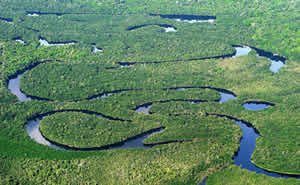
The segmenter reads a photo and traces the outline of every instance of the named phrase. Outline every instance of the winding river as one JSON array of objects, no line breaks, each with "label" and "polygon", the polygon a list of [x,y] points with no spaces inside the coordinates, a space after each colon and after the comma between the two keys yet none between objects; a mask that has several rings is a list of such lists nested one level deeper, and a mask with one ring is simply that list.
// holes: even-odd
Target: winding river
[{"label": "winding river", "polygon": [[8,88],[11,92],[12,93],[17,96],[18,100],[21,101],[29,101],[32,99],[26,95],[21,91],[20,86],[20,80],[22,75],[20,73],[16,78],[10,79],[8,83]]},{"label": "winding river", "polygon": [[[242,135],[239,149],[233,158],[234,160],[234,164],[241,167],[242,168],[254,172],[258,174],[264,174],[268,176],[279,178],[295,178],[299,179],[300,175],[291,175],[278,173],[265,170],[256,166],[252,163],[251,158],[256,146],[256,140],[260,135],[259,133],[251,123],[243,121],[231,116],[214,113],[207,113],[207,115],[211,116],[224,117],[228,119],[232,120],[237,124],[239,125],[242,130]],[[201,185],[205,185],[207,180],[207,178],[200,184]]]},{"label": "winding river", "polygon": [[[96,115],[100,118],[124,121],[131,121],[129,120],[123,120],[118,118],[114,118],[95,112],[84,110],[74,110],[67,109],[63,110],[59,110],[46,113],[35,116],[29,120],[25,126],[29,136],[38,143],[48,146],[52,148],[61,150],[84,151],[92,151],[114,149],[141,148],[150,148],[156,145],[165,144],[176,142],[186,142],[182,140],[165,141],[165,142],[149,144],[144,144],[143,140],[156,133],[162,132],[165,128],[165,127],[154,128],[138,135],[128,138],[121,142],[110,145],[91,148],[77,148],[64,145],[50,140],[43,136],[44,135],[40,132],[39,125],[40,121],[47,116],[60,112],[79,112]],[[252,153],[254,152],[256,145],[256,140],[259,136],[259,132],[252,126],[252,124],[231,116],[214,113],[207,113],[208,116],[224,117],[233,121],[241,127],[243,134],[240,143],[239,149],[233,158],[235,164],[247,170],[273,177],[294,178],[300,178],[300,175],[291,175],[272,172],[262,169],[254,165],[251,160]],[[39,64],[45,62],[40,62],[33,65],[20,73],[16,76],[11,78],[8,82],[8,87],[11,91],[14,94],[18,97],[19,101],[29,101],[33,99],[42,100],[38,97],[30,97],[24,94],[20,89],[20,78],[25,71],[33,68]],[[211,87],[175,87],[171,88],[164,88],[167,89],[180,90],[184,91],[188,88],[209,88],[218,91],[221,96],[219,103],[221,104],[231,99],[235,99],[236,95],[228,90]],[[247,102],[242,105],[250,110],[260,110],[274,105],[265,103],[253,102]],[[249,47],[237,46],[235,54],[229,57],[237,57],[246,55],[251,51]],[[106,92],[88,99],[103,98],[112,94],[126,91],[135,90],[137,89],[126,89],[122,90],[118,90],[110,92]],[[150,102],[136,107],[137,112],[149,113],[149,109],[154,102]],[[192,103],[198,103],[205,102],[205,100],[186,100],[176,99],[174,100],[157,101],[156,103],[161,103],[171,101],[188,101]],[[284,59],[272,54],[271,59],[278,59],[282,60]],[[255,49],[261,57],[262,56],[261,51],[256,48]],[[206,179],[200,184],[205,184],[207,177]],[[213,57],[216,58],[224,58],[224,56],[220,57]],[[266,54],[263,55],[268,57]]]},{"label": "winding river", "polygon": [[214,59],[215,59],[235,58],[248,55],[252,49],[256,51],[257,55],[257,56],[269,58],[267,59],[271,61],[270,68],[268,69],[274,73],[278,72],[280,68],[284,66],[286,58],[278,55],[274,55],[273,53],[260,49],[250,46],[237,45],[233,45],[231,46],[235,48],[235,52],[231,54],[209,57],[196,58],[186,59],[177,60],[159,61],[137,62],[116,62],[122,67],[129,67],[136,64],[155,64],[167,62],[185,62],[201,60]]},{"label": "winding river", "polygon": [[113,118],[96,112],[84,110],[66,109],[61,110],[53,111],[38,115],[37,115],[30,119],[25,126],[28,134],[33,140],[40,144],[45,145],[54,149],[62,150],[81,151],[98,151],[103,150],[120,149],[141,148],[148,149],[153,147],[153,146],[171,143],[178,142],[185,142],[182,140],[174,140],[157,143],[145,144],[144,145],[143,140],[156,133],[162,132],[166,127],[161,127],[155,128],[134,136],[128,138],[123,141],[113,144],[97,147],[85,148],[81,148],[73,147],[58,143],[49,139],[42,134],[39,128],[40,121],[46,117],[54,114],[60,112],[78,112],[85,113],[91,115],[96,115],[98,118],[105,119],[122,121],[126,121],[130,122],[132,120],[124,120],[117,118]]}]

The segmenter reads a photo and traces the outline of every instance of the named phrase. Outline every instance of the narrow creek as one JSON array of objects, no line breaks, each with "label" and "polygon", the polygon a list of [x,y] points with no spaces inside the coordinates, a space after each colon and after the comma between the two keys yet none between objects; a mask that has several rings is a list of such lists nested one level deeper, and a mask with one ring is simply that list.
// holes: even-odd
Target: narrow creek
[{"label": "narrow creek", "polygon": [[[175,101],[189,102],[192,104],[199,104],[205,102],[209,102],[206,100],[196,100],[190,99],[192,100],[186,99],[171,99],[169,100],[165,100],[149,102],[143,104],[138,106],[134,109],[135,111],[147,115],[152,114],[148,111],[150,111],[150,109],[154,103],[163,103]],[[171,89],[180,91],[184,91],[187,89],[209,89],[216,90],[221,96],[220,100],[219,98],[219,103],[221,104],[232,99],[236,99],[236,95],[232,92],[224,89],[209,87],[177,87],[175,88],[168,88]]]},{"label": "narrow creek", "polygon": [[9,18],[0,17],[0,21],[2,21],[9,24],[13,24],[13,19]]},{"label": "narrow creek", "polygon": [[197,58],[187,59],[176,60],[160,61],[139,62],[118,62],[118,64],[122,67],[131,67],[132,65],[139,64],[157,64],[167,62],[186,62],[199,60],[216,59],[234,58],[236,58],[242,56],[248,55],[248,54],[251,50],[251,48],[246,46],[234,45],[231,46],[234,47],[235,50],[236,51],[230,54],[218,56],[208,57]]},{"label": "narrow creek", "polygon": [[168,62],[185,62],[201,60],[216,59],[235,58],[248,55],[251,51],[252,49],[256,51],[257,55],[257,56],[269,58],[267,59],[271,61],[270,68],[268,69],[274,73],[280,72],[279,71],[279,69],[285,65],[285,62],[286,58],[261,49],[256,48],[256,47],[241,45],[232,45],[232,46],[235,50],[236,51],[230,54],[218,56],[208,57],[196,58],[186,59],[176,60],[158,61],[138,62],[116,62],[122,67],[131,67],[132,65],[139,64],[156,64]]},{"label": "narrow creek", "polygon": [[196,23],[204,23],[202,22],[214,23],[215,19],[216,21],[216,16],[198,15],[192,15],[182,14],[178,15],[172,14],[150,14],[150,16],[160,16],[161,18],[168,19],[173,19],[179,22]]},{"label": "narrow creek", "polygon": [[158,26],[162,28],[164,28],[165,32],[176,32],[177,30],[177,28],[171,25],[167,24],[145,24],[136,26],[129,27],[128,26],[127,31],[131,31],[136,30],[140,28],[151,26]]},{"label": "narrow creek", "polygon": [[274,73],[275,73],[279,72],[280,68],[284,66],[285,64],[286,58],[282,56],[280,56],[276,54],[270,53],[272,52],[265,51],[261,49],[254,47],[250,47],[255,50],[257,54],[257,56],[265,57],[268,58],[269,61],[271,61],[270,70]]},{"label": "narrow creek", "polygon": [[154,101],[150,102],[137,106],[134,110],[137,112],[142,113],[146,115],[152,114],[149,111],[153,104],[155,103],[159,103],[176,102],[190,102],[192,104],[199,104],[205,102],[209,102],[206,100],[201,100],[185,99],[171,99],[169,100]]}]

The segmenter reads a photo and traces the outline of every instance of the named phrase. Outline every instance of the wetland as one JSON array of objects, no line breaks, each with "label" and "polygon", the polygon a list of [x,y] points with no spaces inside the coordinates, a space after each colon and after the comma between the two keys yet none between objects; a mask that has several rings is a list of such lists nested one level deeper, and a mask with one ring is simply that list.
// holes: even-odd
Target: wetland
[{"label": "wetland", "polygon": [[1,1],[0,30],[0,121],[0,184],[190,184],[267,184],[298,184],[300,172],[298,139],[299,131],[299,48],[297,42],[299,31],[297,4],[293,1],[245,1],[241,2],[229,1],[153,1],[66,1],[14,0],[9,2]]}]

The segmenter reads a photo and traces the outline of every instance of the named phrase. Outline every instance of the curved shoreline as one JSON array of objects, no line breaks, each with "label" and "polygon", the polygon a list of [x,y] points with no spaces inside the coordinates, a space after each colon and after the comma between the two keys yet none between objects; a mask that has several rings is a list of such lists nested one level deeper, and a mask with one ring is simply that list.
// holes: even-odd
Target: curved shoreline
[{"label": "curved shoreline", "polygon": [[252,111],[256,111],[263,110],[267,108],[275,106],[275,103],[273,103],[266,101],[252,100],[248,100],[243,103],[242,104],[243,107],[248,110]]},{"label": "curved shoreline", "polygon": [[[43,61],[39,61],[31,64],[23,69],[18,71],[13,75],[9,76],[7,81],[6,82],[9,90],[15,95],[16,95],[19,101],[31,101],[32,99],[36,100],[49,101],[57,101],[49,98],[40,97],[32,95],[27,94],[20,89],[20,82],[21,74],[22,76],[25,72],[30,70],[41,64],[49,62],[52,62],[52,60],[45,60]],[[135,91],[146,90],[148,89],[144,89],[138,88],[140,89],[121,89],[109,91],[105,91],[99,94],[93,95],[89,97],[83,99],[75,100],[69,100],[69,102],[77,102],[87,100],[94,100],[105,97],[110,96],[110,95],[127,91]],[[181,86],[177,87],[163,88],[160,90],[169,90],[190,89],[198,89],[196,88],[203,89],[210,89],[220,92],[218,93],[223,93],[232,95],[233,96],[229,99],[234,99],[237,95],[231,91],[230,91],[226,89],[208,86],[200,86],[196,87],[188,86]],[[62,61],[56,60],[54,61],[58,62]]]},{"label": "curved shoreline", "polygon": [[64,150],[77,151],[96,151],[105,150],[118,149],[141,148],[148,149],[158,145],[168,144],[178,142],[176,143],[188,142],[193,140],[175,140],[163,141],[155,143],[143,143],[143,140],[156,133],[162,132],[165,128],[163,126],[151,129],[136,135],[128,137],[122,141],[111,144],[105,145],[98,147],[76,147],[65,144],[59,143],[46,137],[40,130],[39,127],[40,121],[44,118],[59,112],[79,112],[84,113],[111,120],[124,121],[132,122],[129,120],[124,120],[119,118],[115,118],[108,116],[103,115],[102,113],[85,110],[71,109],[63,109],[61,110],[51,111],[35,115],[30,118],[25,125],[26,130],[28,135],[35,141],[40,144],[46,145],[54,149]]},{"label": "curved shoreline", "polygon": [[[8,88],[10,89],[12,93],[16,95],[20,101],[29,101],[32,99],[48,101],[54,101],[54,100],[47,98],[40,97],[32,95],[25,94],[20,88],[19,85],[19,81],[21,77],[17,77],[25,72],[32,69],[38,65],[42,63],[44,63],[52,61],[60,61],[58,60],[45,60],[43,61],[38,61],[34,63],[33,63],[21,70],[19,70],[13,75],[9,76],[7,81],[6,82],[9,86],[9,83],[15,81],[13,80],[17,80],[13,83],[16,83],[16,89],[17,93],[13,93],[11,89],[12,88]],[[76,102],[86,100],[91,100],[100,98],[109,94],[125,91],[129,91],[133,89],[124,89],[122,90],[116,90],[104,92],[100,94],[91,96],[84,99],[74,100],[72,100],[72,102]],[[223,58],[232,57],[237,54],[237,48],[234,53],[226,55],[211,57],[205,57],[201,59],[199,60],[209,59],[215,58],[215,59],[219,58]],[[144,64],[142,63],[135,63],[125,62],[127,63],[118,62],[118,63],[121,67],[122,65],[129,66],[135,64]],[[188,59],[186,60],[174,60],[174,62],[179,61],[189,61],[198,60],[200,59]],[[217,88],[213,88],[219,91],[223,90],[225,93],[228,92],[226,89]],[[161,62],[157,62],[154,61],[149,63],[163,63]],[[236,47],[240,47],[241,46],[235,45]],[[40,37],[40,39],[45,39],[42,37]],[[232,93],[235,97],[235,94],[231,92],[231,95]],[[20,96],[17,95],[20,94]],[[147,63],[149,62],[144,62]]]},{"label": "curved shoreline", "polygon": [[[180,87],[176,87],[166,88],[163,90],[183,90],[183,91],[187,89],[209,89],[217,91],[220,94],[221,98],[217,100],[210,100],[211,102],[216,101],[214,102],[218,102],[221,104],[231,99],[235,99],[237,96],[236,94],[231,91],[224,89],[211,87],[209,86],[192,87],[190,86],[184,86]],[[152,112],[149,112],[150,109],[153,103],[164,103],[174,101],[191,102],[189,103],[197,104],[206,102],[210,102],[207,100],[188,99],[168,99],[170,100],[165,100],[155,101],[144,103],[140,105],[137,105],[133,110],[137,112],[143,113],[146,115],[152,114]]]},{"label": "curved shoreline", "polygon": [[[208,100],[204,100],[190,99],[169,99],[167,100],[163,100],[148,102],[137,106],[133,109],[134,111],[144,113],[145,115],[152,114],[152,112],[149,112],[149,110],[154,103],[159,103],[176,102],[188,102],[196,104],[204,103],[205,102],[209,102]],[[210,100],[212,101],[216,101],[216,102],[219,100]]]},{"label": "curved shoreline", "polygon": [[[240,56],[238,49],[242,48],[248,50],[248,48],[255,50],[258,56],[264,57],[268,58],[271,62],[270,69],[273,73],[277,73],[280,69],[282,67],[285,65],[286,58],[282,56],[274,54],[271,52],[266,51],[246,44],[244,45],[240,45],[232,44],[231,46],[235,48],[235,49],[234,53],[217,56],[207,57],[203,57],[187,59],[167,60],[156,61],[136,62],[117,62],[121,67],[124,66],[129,67],[133,65],[140,64],[156,64],[163,63],[182,62],[187,62],[200,60],[219,59],[232,58],[236,58],[244,55],[242,53]],[[248,53],[244,54],[247,55]]]},{"label": "curved shoreline", "polygon": [[281,171],[278,171],[266,168],[262,166],[256,164],[255,161],[252,161],[252,162],[255,166],[264,170],[268,172],[271,172],[284,175],[288,175],[288,176],[293,178],[300,179],[300,174],[298,173],[299,174],[295,173],[287,172],[286,173]]},{"label": "curved shoreline", "polygon": [[[251,139],[255,141],[254,148],[252,152],[248,161],[245,162],[250,162],[250,167],[245,167],[245,169],[273,177],[294,178],[300,178],[300,175],[296,174],[280,173],[266,169],[257,165],[251,161],[251,156],[254,151],[256,146],[256,138],[260,136],[258,131],[252,124],[228,115],[219,114],[215,113],[207,113],[207,115],[212,115],[220,117],[225,117],[229,119],[233,120],[243,129],[242,125],[246,125],[249,129],[253,129],[254,138]],[[84,151],[105,150],[119,148],[123,148],[126,143],[140,138],[144,138],[143,140],[153,134],[161,131],[165,129],[165,127],[160,127],[151,129],[138,135],[130,137],[121,142],[113,144],[100,147],[86,148],[80,148],[72,147],[58,143],[50,140],[41,134],[44,138],[53,145],[57,146],[56,149],[61,148],[69,150],[80,150]],[[100,113],[95,112],[86,110],[64,109],[62,110],[53,111],[33,116],[28,122],[33,121],[33,119],[37,119],[59,112],[81,112],[83,113],[100,115],[101,117],[114,120],[125,121],[132,121],[130,120],[125,120],[104,115]],[[8,85],[13,77],[20,78],[25,71],[30,70],[40,64],[52,61],[53,60],[45,60],[33,63],[21,70],[18,70],[15,74],[8,77],[7,83]],[[193,88],[207,88],[226,93],[236,96],[233,92],[225,89],[206,86],[201,87],[179,87],[163,88],[163,90],[175,90]],[[122,89],[108,92],[104,92],[98,95],[94,95],[83,100],[90,100],[103,97],[108,96],[113,93],[119,93],[124,91],[139,90],[144,90],[142,89]],[[199,59],[192,59],[180,60],[168,61],[166,62],[189,61],[197,60],[214,59],[232,57],[236,54],[236,50],[233,54],[211,57],[206,57]],[[157,143],[144,144],[138,148],[150,148],[157,145],[172,143],[177,142],[184,142],[190,140],[172,140],[170,141],[165,141]],[[248,139],[244,137],[245,132],[243,130],[243,136],[241,139],[239,150],[235,154],[233,158],[237,166],[239,163],[238,159],[240,151],[242,153],[242,142],[246,139]],[[266,57],[270,56],[269,60],[281,60],[285,61],[286,58],[279,56],[273,54],[267,51]],[[35,96],[27,95],[23,93],[29,100],[24,101],[30,101],[32,97],[32,99],[54,101],[50,99],[37,97]],[[248,46],[255,50],[259,55],[266,51],[254,47]],[[136,63],[127,63],[128,65],[148,63],[150,62]],[[250,100],[246,103],[265,102],[263,101],[250,101]],[[176,99],[172,99],[178,101],[189,101],[191,100]],[[153,63],[161,63],[167,61],[154,61]],[[155,101],[158,102],[163,102],[165,101]],[[18,99],[22,102],[24,100]],[[83,101],[81,100],[74,100],[77,101]],[[269,101],[264,103],[270,103]],[[20,88],[18,89],[22,92]],[[167,100],[167,102],[172,100]]]},{"label": "curved shoreline", "polygon": [[126,120],[105,115],[101,113],[93,111],[80,109],[60,109],[62,110],[57,110],[51,111],[44,113],[40,113],[32,116],[29,120],[37,119],[57,113],[64,112],[78,112],[85,113],[91,115],[95,115],[99,117],[105,118],[110,120],[119,121],[125,121],[130,122],[133,120]]},{"label": "curved shoreline", "polygon": [[266,104],[271,106],[275,106],[276,104],[272,102],[260,100],[247,100],[242,103],[243,104],[249,103],[262,104]]},{"label": "curved shoreline", "polygon": [[[261,136],[260,135],[259,131],[252,125],[252,123],[236,118],[235,117],[223,114],[215,113],[206,113],[207,116],[211,116],[224,117],[230,120],[232,120],[237,124],[239,125],[242,130],[242,136],[240,139],[240,144],[238,149],[239,150],[235,152],[233,156],[234,164],[238,166],[243,169],[254,172],[258,174],[263,174],[271,177],[280,178],[294,178],[299,179],[300,175],[296,175],[287,173],[281,173],[274,171],[269,170],[259,166],[252,162],[252,155],[256,147],[256,139]],[[206,177],[200,184],[205,185],[207,180],[210,177]]]},{"label": "curved shoreline", "polygon": [[[229,90],[221,88],[214,87],[208,86],[179,86],[177,87],[173,87],[158,89],[156,90],[174,90],[191,89],[209,89],[214,90],[220,93],[223,93],[232,95],[232,98],[229,99],[235,99],[235,98],[237,95],[233,92]],[[81,100],[72,100],[75,102],[86,100],[95,100],[101,98],[103,98],[109,96],[113,94],[130,91],[140,91],[144,90],[146,91],[150,89],[146,89],[138,88],[136,89],[123,89],[108,91],[103,92]],[[151,90],[153,90],[152,88]]]},{"label": "curved shoreline", "polygon": [[236,53],[236,51],[232,52],[234,53],[228,54],[217,56],[207,57],[203,57],[187,59],[168,60],[157,61],[135,62],[117,62],[117,64],[122,65],[129,65],[127,66],[138,64],[157,64],[161,63],[176,62],[185,62],[201,60],[217,59],[221,59],[233,57]]},{"label": "curved shoreline", "polygon": [[[287,59],[288,58],[275,54],[271,53],[273,52],[266,51],[262,49],[256,48],[256,47],[245,44],[245,46],[249,47],[254,50],[256,51],[257,56],[269,58],[267,59],[271,61],[270,70],[274,73],[275,73],[279,72],[280,68],[284,66]],[[241,45],[231,45],[234,47],[238,47]]]},{"label": "curved shoreline", "polygon": [[22,76],[25,72],[30,70],[41,64],[54,61],[58,62],[62,62],[58,60],[44,60],[42,61],[38,61],[30,64],[24,68],[20,70],[16,70],[18,71],[14,74],[7,77],[9,78],[6,81],[7,87],[11,92],[13,94],[17,97],[19,101],[31,101],[31,99],[42,100],[49,101],[53,101],[52,99],[39,97],[31,95],[25,94],[20,88],[20,82],[21,74]]}]

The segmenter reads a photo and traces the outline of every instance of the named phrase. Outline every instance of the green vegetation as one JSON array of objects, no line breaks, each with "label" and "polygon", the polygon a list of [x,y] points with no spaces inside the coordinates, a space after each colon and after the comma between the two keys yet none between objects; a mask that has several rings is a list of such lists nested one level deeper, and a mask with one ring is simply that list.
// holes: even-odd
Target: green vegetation
[{"label": "green vegetation", "polygon": [[206,184],[209,185],[219,184],[222,185],[241,185],[239,184],[250,185],[254,184],[267,185],[274,184],[278,185],[295,184],[299,184],[298,180],[294,179],[274,178],[268,177],[264,175],[260,175],[253,173],[255,172],[250,172],[246,170],[241,170],[239,167],[235,166],[230,166],[230,167],[226,169],[216,173],[209,177]]},{"label": "green vegetation", "polygon": [[83,148],[94,147],[98,147],[115,143],[119,142],[125,139],[140,130],[137,129],[134,124],[128,123],[123,123],[120,121],[112,121],[107,119],[99,118],[95,115],[87,115],[83,113],[69,112],[62,113],[57,113],[53,115],[47,117],[41,122],[40,127],[41,132],[49,139],[68,146]]},{"label": "green vegetation", "polygon": [[[162,89],[172,87],[174,86],[172,81],[168,82],[164,79],[169,76],[174,75],[172,71],[166,71],[158,77],[159,71],[156,70],[160,67],[154,64],[145,66],[141,65],[135,66],[128,68],[120,68],[108,70],[105,69],[105,65],[99,64],[93,64],[81,63],[75,64],[55,63],[51,63],[41,64],[32,70],[27,72],[26,73],[21,81],[21,89],[26,93],[35,96],[59,100],[81,100],[106,92],[123,89]],[[177,92],[171,99],[180,98],[184,98],[182,92]],[[156,92],[145,91],[144,94],[156,93],[156,98],[154,101],[159,99],[160,94]],[[202,98],[205,100],[213,95],[206,91],[206,96]],[[195,94],[200,95],[200,92],[192,89],[188,91],[194,91],[194,97],[198,98]],[[183,83],[186,79],[183,75],[182,79]],[[196,83],[202,83],[199,78]],[[175,90],[170,90],[163,93],[168,93]],[[208,68],[204,67],[201,71],[204,71]],[[188,99],[192,97],[184,97]],[[81,71],[88,71],[84,73]],[[35,87],[37,83],[39,86]]]},{"label": "green vegetation", "polygon": [[[299,130],[300,90],[299,5],[297,1],[278,0],[258,1],[241,0],[237,1],[216,1],[200,0],[196,1],[174,0],[165,1],[159,0],[138,1],[100,0],[85,1],[81,0],[47,1],[33,0],[0,0],[0,17],[14,19],[12,24],[0,19],[0,184],[181,184],[199,184],[205,177],[209,177],[207,184],[297,184],[299,180],[293,179],[277,179],[247,171],[233,165],[232,155],[238,150],[241,133],[240,128],[231,120],[206,115],[211,112],[229,115],[252,123],[260,133],[252,159],[256,166],[272,171],[300,175]],[[92,152],[64,151],[57,150],[38,144],[27,135],[24,125],[36,115],[62,109],[90,110],[109,116],[133,121],[129,122],[114,121],[78,112],[62,112],[45,117],[41,122],[41,130],[45,136],[57,142],[76,147],[91,147],[112,144],[154,128],[165,126],[165,131],[150,136],[144,143],[154,143],[175,140],[192,140],[186,142],[161,145],[148,149],[111,150]],[[270,61],[265,58],[257,57],[254,51],[245,57],[221,59],[186,61],[181,60],[225,55],[234,52],[231,44],[246,44],[287,57],[286,65],[277,73],[269,71]],[[217,17],[214,24],[206,23],[191,24],[149,15],[151,13],[213,15]],[[9,78],[23,71],[20,87],[26,94],[51,99],[56,101],[38,101],[20,102],[7,88]],[[216,90],[196,88],[182,91],[168,88],[185,86],[196,87],[211,87],[227,89],[237,94],[237,98],[221,104],[217,103],[221,96]],[[261,100],[275,103],[275,106],[259,111],[249,111],[243,108],[242,103],[248,100]],[[127,32],[128,27],[143,24],[168,24],[177,27],[177,32],[166,33],[162,27],[150,26]],[[40,36],[51,42],[77,41],[76,45],[66,46],[40,47],[38,43]],[[134,111],[135,106],[154,101],[150,111],[154,114],[146,115]],[[92,96],[121,89],[137,89],[115,93],[105,98],[86,100]],[[26,11],[60,13],[62,15],[46,14],[35,17],[25,15]],[[198,104],[182,101],[158,102],[166,100],[183,100],[185,99],[209,101]],[[121,68],[118,62],[135,62],[138,64],[125,68]],[[93,43],[104,51],[99,53],[91,52]],[[19,36],[26,42],[25,46],[13,40]],[[143,64],[143,62],[164,61],[158,64]]]}]

